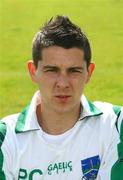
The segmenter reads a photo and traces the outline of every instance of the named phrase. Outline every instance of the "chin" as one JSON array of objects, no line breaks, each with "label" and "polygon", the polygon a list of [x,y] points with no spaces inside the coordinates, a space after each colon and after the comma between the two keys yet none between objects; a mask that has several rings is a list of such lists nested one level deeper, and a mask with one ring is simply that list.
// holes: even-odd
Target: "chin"
[{"label": "chin", "polygon": [[54,106],[54,111],[58,113],[63,113],[61,114],[66,113],[68,113],[69,111],[69,113],[73,111],[73,108],[71,107],[65,106],[67,107],[63,106],[57,107],[59,106],[55,107]]}]

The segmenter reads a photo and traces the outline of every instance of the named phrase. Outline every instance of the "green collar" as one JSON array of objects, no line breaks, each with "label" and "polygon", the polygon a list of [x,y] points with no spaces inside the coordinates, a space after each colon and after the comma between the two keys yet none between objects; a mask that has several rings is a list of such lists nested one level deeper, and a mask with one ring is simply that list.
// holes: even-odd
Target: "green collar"
[{"label": "green collar", "polygon": [[80,120],[82,120],[87,117],[92,117],[102,115],[103,113],[100,109],[95,106],[97,105],[93,105],[95,104],[90,101],[84,96],[82,96],[81,102],[82,106],[81,104],[82,109],[81,107],[82,110],[80,111],[82,112],[80,115]]},{"label": "green collar", "polygon": [[[28,131],[36,130],[40,130],[40,127],[37,120],[36,111],[36,94],[35,94],[30,104],[21,112],[19,116],[16,124],[15,131],[16,133],[20,133]],[[86,99],[86,98],[83,94],[81,101],[82,107],[81,105],[82,109],[82,114],[81,112],[79,120],[81,120],[87,117],[99,116],[99,115],[103,114],[93,103]]]}]

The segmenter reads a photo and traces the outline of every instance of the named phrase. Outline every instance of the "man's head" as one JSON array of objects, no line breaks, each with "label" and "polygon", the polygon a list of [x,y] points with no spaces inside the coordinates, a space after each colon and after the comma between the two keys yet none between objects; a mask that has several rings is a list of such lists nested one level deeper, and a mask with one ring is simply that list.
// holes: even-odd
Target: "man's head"
[{"label": "man's head", "polygon": [[90,62],[91,58],[91,53],[90,46],[88,40],[78,27],[71,23],[67,17],[57,16],[55,20],[51,20],[44,26],[40,32],[38,32],[33,41],[33,61],[28,61],[28,68],[32,81],[36,83],[39,87],[41,95],[42,107],[47,110],[50,110],[61,113],[70,113],[79,108],[80,104],[80,99],[86,85],[89,81],[91,77],[92,73],[94,69],[94,64]]},{"label": "man's head", "polygon": [[89,42],[87,38],[80,28],[71,22],[69,18],[65,16],[57,16],[54,20],[52,17],[49,22],[44,25],[41,29],[35,36],[33,40],[32,55],[35,66],[37,67],[38,63],[38,61],[42,60],[42,50],[47,47],[54,46],[58,46],[62,47],[66,49],[70,49],[71,48],[76,47],[83,50],[84,54],[84,60],[85,60],[87,64],[87,68],[89,66],[91,59],[91,51]]}]

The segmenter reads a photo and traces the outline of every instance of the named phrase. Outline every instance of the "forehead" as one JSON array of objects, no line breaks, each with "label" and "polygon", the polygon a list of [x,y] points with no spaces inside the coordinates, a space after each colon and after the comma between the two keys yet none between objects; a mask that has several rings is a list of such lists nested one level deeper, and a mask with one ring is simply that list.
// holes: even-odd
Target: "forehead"
[{"label": "forehead", "polygon": [[84,54],[83,50],[75,47],[74,48],[66,49],[62,47],[56,46],[50,46],[52,47],[44,48],[42,51],[42,57],[41,64],[46,65],[46,64],[60,66],[72,66],[77,65],[77,66],[79,65],[80,66],[85,63],[84,58]]}]

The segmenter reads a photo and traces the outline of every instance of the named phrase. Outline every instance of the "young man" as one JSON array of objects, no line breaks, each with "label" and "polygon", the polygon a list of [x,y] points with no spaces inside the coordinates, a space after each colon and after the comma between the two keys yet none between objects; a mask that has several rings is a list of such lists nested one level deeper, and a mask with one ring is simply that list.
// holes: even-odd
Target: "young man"
[{"label": "young man", "polygon": [[1,149],[0,154],[0,179],[3,180],[25,180],[88,180],[110,180],[111,174],[111,168],[118,158],[117,145],[120,142],[119,135],[117,128],[122,119],[121,115],[121,108],[107,103],[95,102],[95,104],[91,103],[83,94],[84,88],[90,79],[94,68],[94,63],[91,62],[91,51],[89,41],[83,32],[66,17],[62,16],[58,16],[54,19],[51,19],[34,37],[32,50],[33,60],[28,62],[28,68],[32,81],[39,86],[39,90],[34,95],[31,102],[21,113],[9,116],[2,120],[0,126],[1,138],[0,145]]}]

